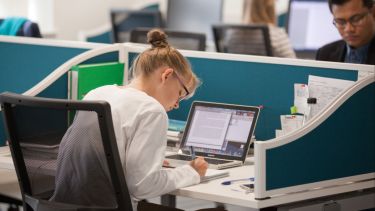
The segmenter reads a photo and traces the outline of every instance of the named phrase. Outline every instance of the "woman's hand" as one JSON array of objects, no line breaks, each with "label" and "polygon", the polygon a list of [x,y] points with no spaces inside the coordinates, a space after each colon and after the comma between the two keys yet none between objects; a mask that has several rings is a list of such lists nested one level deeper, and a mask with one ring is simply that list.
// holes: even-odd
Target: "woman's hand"
[{"label": "woman's hand", "polygon": [[197,172],[201,177],[205,176],[206,170],[207,172],[208,164],[204,159],[203,157],[200,157],[196,158],[197,159],[191,161],[190,164]]}]

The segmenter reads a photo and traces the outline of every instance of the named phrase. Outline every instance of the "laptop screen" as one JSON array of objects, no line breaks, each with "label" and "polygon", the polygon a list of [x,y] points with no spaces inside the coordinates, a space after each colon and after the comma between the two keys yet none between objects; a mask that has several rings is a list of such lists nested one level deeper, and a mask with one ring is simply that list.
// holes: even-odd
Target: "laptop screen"
[{"label": "laptop screen", "polygon": [[242,160],[246,155],[251,141],[251,137],[255,128],[255,126],[259,111],[257,107],[223,104],[204,102],[194,102],[191,108],[185,131],[183,137],[181,145],[185,147],[184,152],[190,146],[194,147],[196,154],[201,156],[216,157],[226,159],[231,159]]}]

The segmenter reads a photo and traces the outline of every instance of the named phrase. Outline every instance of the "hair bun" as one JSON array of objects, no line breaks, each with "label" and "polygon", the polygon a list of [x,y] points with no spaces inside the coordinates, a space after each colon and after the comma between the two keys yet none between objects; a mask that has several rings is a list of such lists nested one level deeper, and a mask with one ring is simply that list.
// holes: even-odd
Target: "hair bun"
[{"label": "hair bun", "polygon": [[163,48],[168,46],[167,37],[167,36],[164,31],[163,31],[160,29],[151,29],[147,34],[147,42],[151,44],[153,48],[157,48],[158,47]]}]

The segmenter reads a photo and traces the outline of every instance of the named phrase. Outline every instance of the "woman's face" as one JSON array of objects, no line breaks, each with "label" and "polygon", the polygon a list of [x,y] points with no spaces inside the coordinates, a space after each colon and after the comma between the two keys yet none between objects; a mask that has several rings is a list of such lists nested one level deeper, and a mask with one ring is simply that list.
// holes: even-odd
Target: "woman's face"
[{"label": "woman's face", "polygon": [[192,82],[191,77],[187,79],[183,77],[176,71],[170,68],[167,68],[162,74],[162,81],[161,92],[158,98],[159,102],[163,105],[166,111],[170,111],[179,107],[179,102],[189,95],[190,91],[192,87]]}]

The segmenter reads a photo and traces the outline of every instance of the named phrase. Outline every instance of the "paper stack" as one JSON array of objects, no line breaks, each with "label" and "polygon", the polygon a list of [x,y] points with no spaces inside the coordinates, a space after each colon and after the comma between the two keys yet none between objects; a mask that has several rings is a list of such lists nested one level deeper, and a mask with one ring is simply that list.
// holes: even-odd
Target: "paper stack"
[{"label": "paper stack", "polygon": [[220,178],[229,176],[229,171],[225,170],[208,169],[207,168],[206,175],[203,177],[201,177],[201,182],[204,182]]},{"label": "paper stack", "polygon": [[170,119],[167,133],[167,144],[168,150],[173,151],[178,150],[183,133],[186,123],[185,121]]}]

